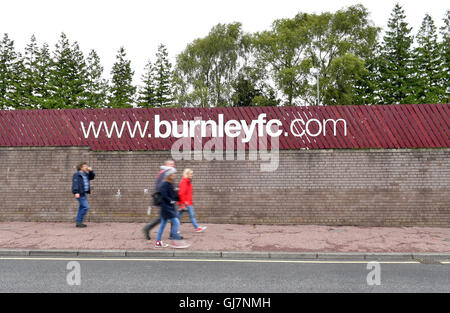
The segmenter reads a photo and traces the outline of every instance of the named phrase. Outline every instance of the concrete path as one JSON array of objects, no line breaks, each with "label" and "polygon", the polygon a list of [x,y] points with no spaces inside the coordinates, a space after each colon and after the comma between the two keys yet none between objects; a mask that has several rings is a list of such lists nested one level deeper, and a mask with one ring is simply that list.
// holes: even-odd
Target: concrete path
[{"label": "concrete path", "polygon": [[[450,253],[450,228],[432,228],[410,227],[398,228],[376,227],[352,227],[348,226],[338,227],[302,225],[280,226],[217,224],[204,224],[209,228],[203,233],[194,233],[192,225],[183,222],[180,229],[182,234],[188,242],[193,244],[186,250],[199,251],[257,251],[280,252],[431,252]],[[144,240],[141,230],[144,224],[140,223],[88,223],[88,228],[75,228],[73,223],[0,222],[0,249],[97,249],[143,250],[154,249],[157,228],[151,233],[152,241]],[[164,235],[163,240],[167,239],[169,230],[167,226]]]}]

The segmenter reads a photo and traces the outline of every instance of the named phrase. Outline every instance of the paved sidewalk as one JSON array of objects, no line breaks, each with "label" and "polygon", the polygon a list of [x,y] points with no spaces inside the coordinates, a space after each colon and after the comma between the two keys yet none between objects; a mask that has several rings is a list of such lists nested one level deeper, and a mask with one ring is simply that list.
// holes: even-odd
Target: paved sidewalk
[{"label": "paved sidewalk", "polygon": [[[340,227],[301,225],[282,226],[262,225],[205,224],[208,228],[204,233],[195,233],[191,224],[183,223],[180,229],[186,241],[193,244],[186,250],[199,251],[254,251],[277,252],[431,252],[450,253],[450,228],[432,228],[410,227],[397,228],[377,227],[362,227],[344,226]],[[97,250],[103,249],[138,250],[154,249],[154,241],[157,229],[153,229],[151,241],[144,240],[141,230],[144,224],[140,223],[88,223],[88,228],[75,228],[73,223],[0,222],[0,249],[74,249]],[[167,226],[163,240],[167,238],[169,229]]]}]

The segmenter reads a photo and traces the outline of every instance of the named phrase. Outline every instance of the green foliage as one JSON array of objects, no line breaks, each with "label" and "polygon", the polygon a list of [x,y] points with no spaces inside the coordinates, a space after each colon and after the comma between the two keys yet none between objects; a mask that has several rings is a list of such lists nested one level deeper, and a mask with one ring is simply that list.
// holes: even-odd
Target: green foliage
[{"label": "green foliage", "polygon": [[182,105],[191,105],[204,107],[213,106],[225,106],[230,104],[232,91],[231,84],[237,76],[244,51],[245,43],[246,39],[240,23],[233,23],[231,24],[219,24],[212,28],[212,29],[206,37],[194,40],[177,58],[177,65],[174,79],[177,84],[176,93],[177,101]]},{"label": "green foliage", "polygon": [[251,74],[244,70],[239,74],[237,78],[232,84],[233,89],[234,91],[232,95],[232,106],[274,106],[279,105],[279,101],[276,98],[275,91],[271,88],[259,80],[259,84]]},{"label": "green foliage", "polygon": [[21,97],[21,72],[23,67],[20,54],[16,52],[14,45],[14,41],[9,38],[7,34],[4,34],[3,38],[0,43],[0,108],[7,109],[16,107]]},{"label": "green foliage", "polygon": [[138,106],[143,107],[156,107],[156,83],[155,78],[156,74],[152,62],[149,60],[145,66],[144,73],[141,78],[142,84],[139,91],[138,102]]},{"label": "green foliage", "polygon": [[[369,23],[367,10],[361,4],[333,13],[326,12],[321,14],[298,13],[293,19],[282,19],[274,22],[270,31],[258,33],[255,40],[256,56],[260,67],[268,66],[277,86],[285,96],[287,105],[306,103],[312,105],[317,104],[316,87],[316,75],[319,70],[320,94],[325,95],[320,99],[323,104],[355,104],[354,92],[356,81],[366,74],[363,60],[370,54],[376,44],[376,40],[379,29]],[[345,74],[345,78],[338,76],[339,72]]]},{"label": "green foliage", "polygon": [[[313,14],[309,18],[310,45],[308,49],[308,55],[312,62],[312,67],[319,70],[320,92],[323,97],[319,99],[321,104],[326,105],[338,104],[342,105],[349,104],[358,104],[355,89],[359,80],[367,74],[364,61],[370,57],[377,44],[377,37],[380,29],[372,24],[368,18],[369,14],[366,8],[361,5],[355,5],[338,11],[334,13],[323,13],[319,15]],[[306,102],[311,105],[317,103],[316,88],[314,83],[309,86]],[[316,81],[312,72],[309,77],[309,81]]]},{"label": "green foliage", "polygon": [[85,100],[85,107],[96,108],[103,107],[107,107],[107,102],[108,82],[102,78],[104,68],[101,64],[100,59],[98,55],[95,50],[91,50],[88,56],[86,64],[86,77]]},{"label": "green foliage", "polygon": [[23,88],[24,98],[22,103],[17,104],[16,108],[23,106],[27,108],[43,108],[50,107],[49,101],[51,101],[49,85],[50,73],[52,62],[49,49],[47,44],[43,44],[40,48],[37,47],[36,38],[32,36],[31,41],[25,49],[25,57],[23,63],[24,67],[23,72]]},{"label": "green foliage", "polygon": [[442,69],[441,67],[442,77],[441,83],[442,89],[442,94],[440,97],[440,101],[443,103],[450,103],[450,10],[447,10],[445,16],[443,20],[445,24],[441,28],[442,41],[440,45],[440,50]]},{"label": "green foliage", "polygon": [[365,67],[365,71],[361,72],[359,78],[354,83],[354,95],[353,104],[364,105],[370,105],[379,103],[379,98],[378,93],[380,89],[380,75],[379,70],[380,52],[381,48],[378,43],[373,49],[366,57],[364,61]]},{"label": "green foliage", "polygon": [[134,72],[131,68],[131,61],[126,59],[126,53],[124,47],[121,47],[118,51],[116,58],[116,61],[113,66],[111,71],[112,79],[112,85],[110,88],[109,107],[118,108],[124,108],[131,107],[134,102],[134,96],[136,92],[136,87],[132,83]]},{"label": "green foliage", "polygon": [[66,36],[63,32],[55,47],[49,73],[48,89],[49,91],[49,101],[44,103],[43,108],[80,108],[85,107],[86,77],[86,62],[77,42],[71,44]]},{"label": "green foliage", "polygon": [[380,93],[381,103],[390,104],[399,104],[413,102],[414,97],[413,82],[412,76],[414,72],[413,65],[413,61],[412,48],[413,38],[410,34],[411,30],[406,21],[406,17],[403,8],[398,4],[396,4],[388,22],[388,26],[382,47],[382,52],[380,56]]},{"label": "green foliage", "polygon": [[327,71],[329,74],[329,85],[325,88],[322,102],[331,105],[336,105],[355,104],[356,96],[355,98],[356,93],[355,89],[356,84],[362,77],[368,73],[363,60],[349,53],[342,56],[334,58],[330,63],[330,65]]},{"label": "green foliage", "polygon": [[154,65],[155,75],[154,77],[155,81],[155,102],[157,107],[161,107],[168,106],[173,104],[173,96],[172,83],[173,85],[172,76],[172,66],[170,62],[169,62],[167,49],[162,43],[158,49],[156,56],[156,61]]},{"label": "green foliage", "polygon": [[416,37],[418,46],[414,49],[414,62],[413,66],[414,70],[413,79],[414,99],[416,103],[437,103],[441,100],[441,96],[443,93],[443,86],[441,85],[443,73],[441,70],[442,68],[442,63],[440,47],[438,40],[437,31],[431,16],[426,14],[419,31]]},{"label": "green foliage", "polygon": [[281,19],[274,22],[270,31],[266,31],[256,34],[254,42],[256,52],[257,66],[264,68],[267,67],[273,78],[277,86],[287,98],[286,105],[293,105],[296,98],[305,95],[308,87],[307,76],[312,66],[312,61],[304,56],[310,42],[308,22],[309,16],[306,14],[301,14],[292,19]]},{"label": "green foliage", "polygon": [[[25,48],[25,52],[22,65],[22,82],[23,102],[18,104],[19,106],[23,106],[28,109],[33,108],[40,108],[42,100],[39,96],[40,78],[42,77],[40,71],[40,61],[42,61],[41,52],[38,46],[36,41],[36,37],[33,35],[31,38],[30,42]],[[50,62],[49,58],[47,58],[47,62]]]},{"label": "green foliage", "polygon": [[158,48],[158,52],[156,54],[156,61],[153,63],[149,60],[145,67],[141,80],[142,84],[139,91],[138,102],[138,106],[143,107],[166,107],[174,105],[174,89],[173,91],[174,80],[172,66],[169,60],[167,49],[162,43]]}]

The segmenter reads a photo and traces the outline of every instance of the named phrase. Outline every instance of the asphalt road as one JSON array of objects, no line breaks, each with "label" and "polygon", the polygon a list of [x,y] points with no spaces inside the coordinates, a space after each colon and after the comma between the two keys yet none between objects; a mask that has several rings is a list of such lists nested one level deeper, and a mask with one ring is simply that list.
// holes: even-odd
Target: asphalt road
[{"label": "asphalt road", "polygon": [[[386,292],[450,292],[450,264],[395,263],[397,262],[380,263],[380,285],[369,286],[366,279],[370,271],[366,262],[326,261],[294,262],[288,261],[283,262],[254,260],[215,260],[147,259],[127,259],[27,258],[12,258],[0,257],[0,292],[195,292],[229,292],[233,293],[248,292]],[[71,266],[67,269],[68,262],[75,260],[80,264],[79,276],[74,275],[76,267]],[[67,276],[72,283],[80,277],[80,285],[68,285]]]}]

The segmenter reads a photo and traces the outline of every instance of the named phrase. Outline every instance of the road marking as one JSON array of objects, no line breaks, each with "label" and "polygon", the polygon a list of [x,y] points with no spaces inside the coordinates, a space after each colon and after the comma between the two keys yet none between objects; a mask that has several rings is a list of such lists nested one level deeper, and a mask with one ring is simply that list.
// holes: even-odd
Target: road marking
[{"label": "road marking", "polygon": [[0,257],[0,260],[23,260],[46,261],[68,261],[72,260],[85,261],[126,261],[149,262],[223,262],[258,263],[285,263],[318,264],[364,264],[370,262],[377,262],[381,264],[422,264],[418,261],[391,261],[361,260],[356,261],[338,260],[272,260],[250,259],[191,259],[175,258],[171,259],[163,258],[107,258],[109,257],[101,258],[77,257],[68,258],[70,257]]}]

